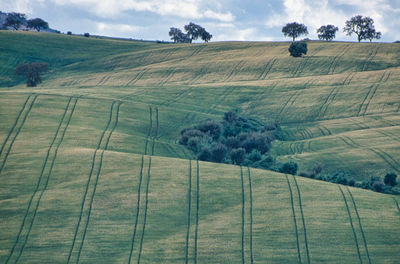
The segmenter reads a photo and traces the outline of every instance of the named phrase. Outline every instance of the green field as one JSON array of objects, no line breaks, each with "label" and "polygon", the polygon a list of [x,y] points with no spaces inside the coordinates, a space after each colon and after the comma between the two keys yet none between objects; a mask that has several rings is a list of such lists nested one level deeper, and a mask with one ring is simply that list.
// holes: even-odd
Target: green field
[{"label": "green field", "polygon": [[[396,263],[400,257],[400,218],[399,197],[268,171],[236,166],[195,161],[191,153],[177,142],[180,130],[206,118],[221,119],[224,112],[231,110],[268,122],[277,121],[281,123],[285,140],[274,142],[272,150],[278,161],[295,160],[304,172],[321,163],[324,171],[347,170],[358,180],[384,175],[388,171],[400,172],[400,45],[379,43],[308,42],[308,55],[302,58],[291,58],[287,53],[288,42],[229,42],[198,44],[164,44],[71,36],[55,34],[1,31],[0,78],[0,263],[312,263]],[[26,88],[23,80],[11,75],[18,62],[43,61],[50,63],[50,71],[38,87]]]}]

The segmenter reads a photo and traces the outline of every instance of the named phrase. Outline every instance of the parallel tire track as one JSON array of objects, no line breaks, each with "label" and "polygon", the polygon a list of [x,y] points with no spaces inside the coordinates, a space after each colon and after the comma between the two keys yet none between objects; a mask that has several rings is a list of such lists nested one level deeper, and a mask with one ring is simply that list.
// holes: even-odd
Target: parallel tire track
[{"label": "parallel tire track", "polygon": [[145,148],[144,151],[144,155],[142,155],[140,169],[139,180],[137,192],[137,199],[136,212],[134,228],[131,243],[130,252],[128,262],[128,264],[131,264],[134,247],[137,232],[137,228],[139,220],[140,212],[141,193],[141,189],[143,178],[144,157],[147,152],[147,147],[149,139],[151,134],[152,128],[152,109],[150,105],[149,110],[149,125],[148,132],[146,138]]},{"label": "parallel tire track", "polygon": [[[75,101],[67,120],[64,128],[61,135],[60,139],[57,144],[54,152],[45,183],[40,193],[37,201],[34,210],[33,216],[31,221],[24,241],[19,254],[15,263],[17,263],[22,254],[25,247],[28,241],[31,230],[35,220],[38,208],[39,208],[42,197],[47,189],[49,182],[58,153],[58,151],[63,141],[76,107],[79,98],[75,98]],[[64,113],[58,128],[54,139],[56,139],[60,128],[70,104],[72,97],[70,99]],[[40,178],[42,178],[47,161],[49,157],[47,155],[44,163]],[[50,146],[49,150],[52,148]]]},{"label": "parallel tire track", "polygon": [[134,229],[131,242],[130,251],[128,262],[128,264],[131,264],[131,262],[134,246],[135,239],[137,231],[138,220],[139,216],[140,206],[141,192],[141,188],[143,176],[144,157],[142,154],[140,169],[139,180],[137,192],[137,196],[136,215],[135,220]]},{"label": "parallel tire track", "polygon": [[[21,237],[22,232],[25,226],[26,221],[34,199],[38,191],[42,180],[49,156],[58,135],[60,129],[65,117],[69,107],[71,101],[70,97],[66,107],[60,120],[54,136],[47,151],[47,153],[43,163],[39,177],[34,190],[29,200],[27,209],[26,209],[20,228],[18,232],[17,237],[13,245],[7,258],[5,263],[8,263],[13,254],[16,247]],[[36,214],[38,203],[33,213],[33,217],[28,228],[27,234],[25,238],[25,242],[23,242],[19,253],[16,259],[15,263],[17,263],[24,249],[26,243]]]},{"label": "parallel tire track", "polygon": [[400,208],[399,204],[395,198],[393,198],[394,201],[396,205],[399,212],[400,214]]},{"label": "parallel tire track", "polygon": [[31,111],[36,100],[38,96],[39,95],[35,95],[28,108],[24,115],[24,116],[21,123],[17,129],[14,136],[11,140],[10,144],[7,150],[3,159],[3,161],[0,167],[0,174],[5,166],[6,162],[14,143],[16,140],[21,130],[25,123],[28,116]]},{"label": "parallel tire track", "polygon": [[302,263],[301,261],[300,248],[298,230],[296,216],[295,210],[294,207],[294,202],[293,193],[289,179],[287,174],[285,174],[288,185],[290,196],[291,206],[292,210],[292,214],[294,222],[295,231],[296,239],[297,250],[298,256],[298,263]]},{"label": "parallel tire track", "polygon": [[253,248],[253,201],[252,186],[252,182],[250,169],[251,168],[247,167],[248,172],[249,190],[249,210],[250,224],[249,229],[250,237],[250,243],[249,241],[250,247],[250,259],[252,264],[254,263]]},{"label": "parallel tire track", "polygon": [[359,260],[360,260],[360,263],[362,264],[362,260],[359,247],[358,241],[356,233],[353,222],[351,215],[351,214],[347,200],[343,191],[340,185],[337,185],[341,193],[347,210],[350,223],[352,230],[355,243]]},{"label": "parallel tire track", "polygon": [[241,210],[241,254],[242,264],[246,263],[245,262],[244,248],[245,232],[245,197],[244,182],[243,169],[244,168],[240,167],[241,186],[241,198],[242,203]]},{"label": "parallel tire track", "polygon": [[3,143],[0,150],[0,158],[3,151],[6,144],[7,144],[8,140],[9,139],[17,124],[23,112],[24,111],[27,104],[32,95],[29,95],[25,101],[17,116],[15,121],[7,135],[6,138]]},{"label": "parallel tire track", "polygon": [[100,149],[101,145],[102,142],[106,132],[109,128],[111,121],[115,102],[113,101],[112,105],[111,103],[109,118],[105,127],[101,135],[96,148],[93,155],[92,160],[90,171],[88,177],[87,183],[85,189],[82,199],[78,221],[76,226],[72,243],[68,256],[67,261],[67,263],[69,263],[71,259],[73,250],[75,246],[76,240],[80,226],[84,209],[85,201],[88,193],[92,175],[93,173],[96,159],[98,150]]},{"label": "parallel tire track", "polygon": [[146,225],[147,219],[148,203],[148,199],[149,187],[151,175],[151,164],[152,158],[153,157],[149,156],[149,162],[147,174],[147,178],[145,194],[145,202],[143,226],[140,242],[138,257],[138,264],[140,263],[142,253],[143,245],[144,238]]},{"label": "parallel tire track", "polygon": [[185,255],[185,263],[187,264],[188,262],[188,253],[189,245],[190,227],[191,209],[191,205],[192,187],[192,162],[193,161],[189,160],[189,171],[188,188],[187,199],[188,203],[187,214],[187,231],[186,236]]},{"label": "parallel tire track", "polygon": [[195,220],[196,218],[195,225],[195,236],[194,241],[195,239],[194,252],[194,263],[197,264],[197,243],[198,237],[199,219],[199,210],[200,188],[199,179],[200,181],[199,166],[199,162],[197,159],[196,164],[196,213]]},{"label": "parallel tire track", "polygon": [[366,239],[364,230],[363,229],[360,217],[358,211],[356,203],[352,194],[349,188],[346,185],[346,188],[351,198],[353,204],[354,210],[355,210],[359,225],[360,230],[362,235],[363,240],[365,249],[367,256],[369,264],[371,264],[371,261],[369,253]]},{"label": "parallel tire track", "polygon": [[275,56],[273,59],[269,61],[263,71],[258,78],[260,80],[262,79],[263,80],[267,77],[272,68],[276,62],[277,60]]},{"label": "parallel tire track", "polygon": [[334,57],[328,68],[327,74],[330,75],[328,74],[333,74],[336,67],[336,65],[339,59],[340,58],[346,53],[351,46],[351,44],[348,44],[342,51],[341,53]]},{"label": "parallel tire track", "polygon": [[[154,155],[154,151],[155,141],[157,139],[158,135],[159,127],[158,108],[156,108],[156,130],[154,135],[152,138],[152,148],[151,146],[152,151],[150,156],[149,157],[146,186],[145,197],[145,205],[144,212],[143,227],[141,236],[139,249],[138,256],[138,264],[140,263],[142,252],[146,226],[147,220],[148,205],[149,197],[149,190],[151,175],[151,171],[152,155]],[[151,120],[150,122],[150,126],[152,126],[152,117],[150,116]]]},{"label": "parallel tire track", "polygon": [[100,155],[100,158],[94,185],[92,194],[90,198],[88,213],[86,223],[83,232],[83,236],[79,247],[76,264],[77,263],[79,263],[80,257],[84,244],[86,237],[87,231],[90,221],[91,213],[94,199],[96,192],[97,187],[101,172],[103,161],[104,154],[107,149],[112,135],[116,128],[118,124],[119,118],[119,112],[121,103],[119,101],[117,104],[116,114],[114,124],[108,135],[106,139],[105,145]]},{"label": "parallel tire track", "polygon": [[302,221],[304,233],[305,247],[306,245],[307,260],[309,264],[310,262],[309,249],[308,244],[306,228],[305,220],[304,215],[302,203],[301,196],[300,188],[299,187],[295,176],[293,174],[293,177],[296,187],[298,194],[299,206],[301,214]]}]

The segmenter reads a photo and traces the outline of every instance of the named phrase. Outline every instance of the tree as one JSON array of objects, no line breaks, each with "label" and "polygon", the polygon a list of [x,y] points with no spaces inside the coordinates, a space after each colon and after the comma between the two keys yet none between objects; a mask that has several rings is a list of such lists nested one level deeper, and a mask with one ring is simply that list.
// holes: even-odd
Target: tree
[{"label": "tree", "polygon": [[212,37],[212,35],[206,31],[203,27],[192,22],[188,23],[190,24],[184,26],[184,28],[187,33],[188,34],[186,34],[189,40],[189,43],[192,43],[192,41],[198,39],[199,37],[206,42],[208,42]]},{"label": "tree", "polygon": [[391,172],[390,172],[386,174],[384,178],[384,182],[385,184],[393,187],[394,186],[397,184],[397,180],[396,182],[397,175],[395,173]]},{"label": "tree", "polygon": [[29,28],[36,29],[38,32],[42,29],[48,29],[49,27],[48,23],[45,21],[39,18],[34,18],[36,19],[31,19],[27,21],[27,27]]},{"label": "tree", "polygon": [[378,39],[381,37],[381,33],[375,31],[373,18],[367,17],[362,17],[361,15],[357,15],[346,21],[345,26],[343,29],[346,34],[350,36],[354,33],[354,34],[358,35],[357,36],[358,43],[362,40],[369,39],[371,42],[374,37]]},{"label": "tree", "polygon": [[49,66],[48,63],[39,62],[35,62],[33,63],[22,63],[18,65],[14,71],[14,74],[18,75],[25,76],[27,80],[26,82],[28,87],[34,87],[38,84],[42,82],[42,80],[40,74],[47,71]]},{"label": "tree", "polygon": [[202,28],[200,32],[200,37],[203,41],[208,42],[210,39],[211,41],[212,35],[203,28]]},{"label": "tree", "polygon": [[380,39],[382,34],[380,33],[382,32],[375,32],[377,31],[373,28],[368,28],[365,35],[366,35],[366,39],[369,39],[371,43],[373,39]]},{"label": "tree", "polygon": [[293,38],[293,43],[297,37],[301,35],[307,35],[308,33],[307,27],[303,24],[300,24],[296,22],[292,22],[294,23],[289,23],[285,25],[282,29],[282,34],[283,32],[284,36],[288,36]]},{"label": "tree", "polygon": [[317,35],[320,40],[332,41],[331,40],[335,38],[335,35],[338,30],[338,27],[336,27],[333,25],[327,24],[329,25],[324,25],[317,29],[317,33],[321,33]]},{"label": "tree", "polygon": [[171,27],[169,32],[169,36],[171,36],[171,40],[172,40],[176,43],[185,43],[189,42],[188,36],[181,31],[181,30],[177,28]]},{"label": "tree", "polygon": [[4,24],[4,27],[13,27],[16,31],[22,25],[23,25],[26,20],[26,16],[25,14],[12,12],[8,14]]},{"label": "tree", "polygon": [[305,42],[292,42],[288,50],[289,50],[291,56],[296,57],[301,57],[303,53],[304,54],[307,54],[307,43]]}]

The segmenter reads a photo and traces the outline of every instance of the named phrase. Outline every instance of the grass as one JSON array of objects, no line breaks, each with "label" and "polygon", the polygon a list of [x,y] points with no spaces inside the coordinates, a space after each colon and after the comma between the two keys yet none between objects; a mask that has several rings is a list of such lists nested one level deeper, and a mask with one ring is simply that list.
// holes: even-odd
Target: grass
[{"label": "grass", "polygon": [[[199,44],[163,44],[38,33],[1,31],[0,38],[5,47],[0,57],[0,180],[0,262],[41,263],[89,262],[94,263],[297,263],[353,263],[357,262],[394,263],[399,259],[400,233],[398,222],[400,216],[397,197],[354,188],[342,189],[334,184],[298,177],[290,177],[269,171],[195,161],[193,156],[177,142],[180,130],[207,118],[220,119],[225,111],[237,109],[240,113],[266,121],[280,121],[285,140],[273,142],[272,154],[280,161],[295,160],[303,171],[310,170],[316,164],[323,164],[323,171],[348,170],[358,181],[374,175],[384,176],[389,169],[400,173],[400,118],[399,113],[400,45],[381,43],[309,42],[309,55],[303,58],[289,58],[286,42],[234,42]],[[46,61],[51,69],[40,86],[27,89],[23,80],[12,77],[12,71],[18,63],[27,61]]]}]

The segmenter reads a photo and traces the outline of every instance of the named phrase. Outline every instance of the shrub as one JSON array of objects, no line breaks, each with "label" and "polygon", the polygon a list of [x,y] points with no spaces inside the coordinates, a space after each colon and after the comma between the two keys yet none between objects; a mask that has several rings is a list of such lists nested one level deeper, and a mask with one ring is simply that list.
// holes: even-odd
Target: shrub
[{"label": "shrub", "polygon": [[204,133],[199,130],[191,128],[190,129],[186,129],[181,131],[181,137],[179,141],[179,143],[183,145],[187,145],[189,139],[193,137],[205,137]]},{"label": "shrub", "polygon": [[390,172],[386,174],[384,178],[384,183],[389,186],[393,186],[392,187],[396,185],[397,184],[396,177],[397,179],[397,175],[393,172]]},{"label": "shrub", "polygon": [[197,158],[200,160],[205,161],[211,161],[212,155],[210,148],[207,146],[208,147],[204,147],[199,153]]},{"label": "shrub", "polygon": [[221,125],[213,120],[207,120],[198,126],[197,125],[198,130],[199,130],[204,133],[209,134],[214,140],[218,140],[221,134]]},{"label": "shrub", "polygon": [[285,163],[281,166],[281,167],[279,171],[282,173],[290,174],[295,175],[296,175],[298,167],[298,164],[293,161],[289,161]]},{"label": "shrub", "polygon": [[292,42],[290,46],[288,50],[289,50],[291,56],[296,57],[300,57],[304,54],[307,54],[307,43],[305,42]]},{"label": "shrub", "polygon": [[86,37],[90,37],[90,34],[88,33],[84,33],[85,38]]},{"label": "shrub", "polygon": [[72,33],[73,32],[69,31],[68,30],[67,35],[72,35]]},{"label": "shrub", "polygon": [[192,137],[188,139],[187,144],[188,148],[193,151],[195,152],[199,152],[201,149],[201,139],[198,137]]},{"label": "shrub", "polygon": [[212,161],[217,162],[221,162],[224,160],[228,150],[227,150],[226,146],[220,143],[215,143],[217,144],[213,144],[211,148]]},{"label": "shrub", "polygon": [[253,149],[248,155],[247,153],[245,157],[249,162],[249,164],[251,164],[258,161],[262,159],[262,155],[260,151],[256,149]]},{"label": "shrub", "polygon": [[245,149],[241,148],[236,148],[238,149],[232,149],[230,153],[230,157],[233,163],[239,165],[240,165],[244,162],[245,158],[245,153],[246,153]]},{"label": "shrub", "polygon": [[269,151],[271,139],[265,134],[264,134],[256,132],[254,133],[243,134],[242,133],[240,142],[241,140],[240,146],[244,148],[248,154],[250,152],[254,149],[259,151],[263,154]]},{"label": "shrub", "polygon": [[373,189],[377,192],[383,192],[384,188],[384,184],[380,181],[375,181],[372,185]]},{"label": "shrub", "polygon": [[349,186],[355,186],[356,184],[356,182],[354,178],[351,178],[348,183]]}]

